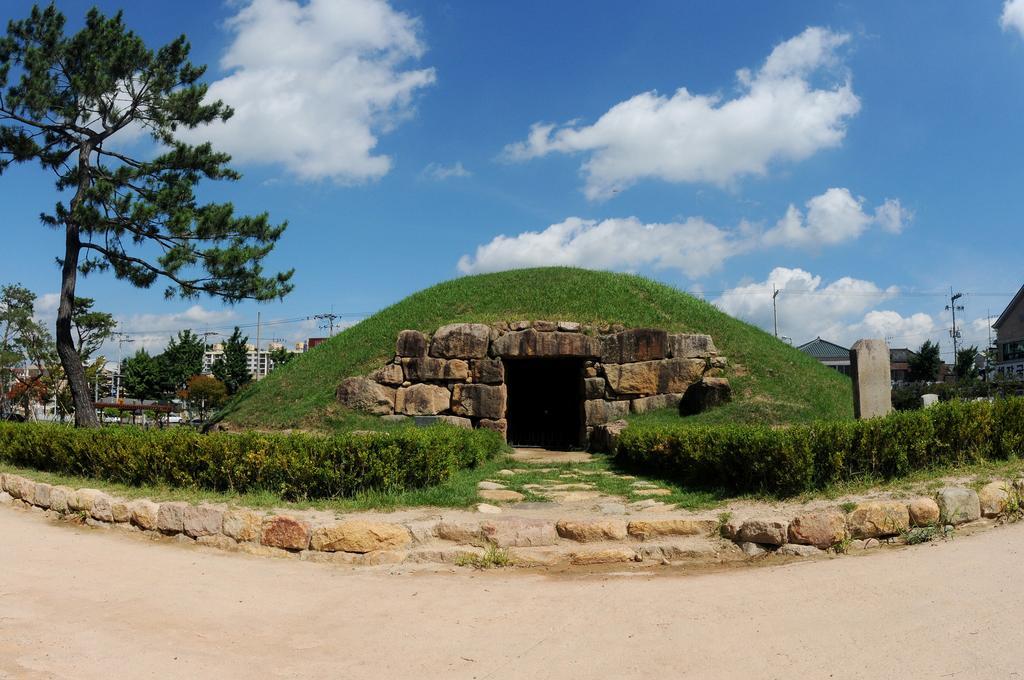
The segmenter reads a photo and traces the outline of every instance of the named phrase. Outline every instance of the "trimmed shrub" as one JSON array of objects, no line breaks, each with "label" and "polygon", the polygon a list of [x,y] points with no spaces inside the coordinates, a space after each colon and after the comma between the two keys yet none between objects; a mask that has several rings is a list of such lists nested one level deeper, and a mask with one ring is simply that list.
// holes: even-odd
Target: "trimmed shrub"
[{"label": "trimmed shrub", "polygon": [[868,478],[892,478],[930,467],[964,464],[993,459],[1005,459],[1024,455],[1024,398],[1011,398],[990,402],[948,401],[924,410],[897,412],[885,417],[858,421],[823,422],[775,429],[762,426],[734,425],[692,427],[685,424],[633,424],[619,438],[616,451],[617,460],[625,466],[694,486],[746,493],[767,493],[786,496],[844,481]]},{"label": "trimmed shrub", "polygon": [[299,434],[227,433],[202,434],[186,429],[144,431],[134,428],[75,429],[59,425],[0,423],[0,461],[51,472],[92,477],[133,486],[156,484],[232,492],[269,491],[289,500],[347,497],[366,490],[394,491],[440,484],[461,468],[473,467],[495,455],[504,445],[497,433],[485,430],[468,431],[443,424],[423,429],[403,428],[388,432],[350,433],[332,436]]}]

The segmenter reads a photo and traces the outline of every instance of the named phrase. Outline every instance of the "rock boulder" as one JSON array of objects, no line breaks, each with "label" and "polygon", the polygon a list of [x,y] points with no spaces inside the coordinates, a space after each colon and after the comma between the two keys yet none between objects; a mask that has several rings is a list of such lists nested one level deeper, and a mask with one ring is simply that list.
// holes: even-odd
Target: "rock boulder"
[{"label": "rock boulder", "polygon": [[344,407],[376,415],[386,415],[394,412],[396,393],[395,389],[384,386],[366,377],[353,377],[343,380],[337,389],[336,398]]},{"label": "rock boulder", "polygon": [[957,525],[976,520],[981,517],[981,509],[979,496],[974,490],[960,487],[947,487],[939,490],[936,494],[935,500],[939,508],[942,521],[949,524]]},{"label": "rock boulder", "polygon": [[686,390],[679,404],[680,414],[684,416],[695,415],[715,407],[722,405],[731,401],[731,387],[727,379],[716,377],[705,377],[693,384]]}]

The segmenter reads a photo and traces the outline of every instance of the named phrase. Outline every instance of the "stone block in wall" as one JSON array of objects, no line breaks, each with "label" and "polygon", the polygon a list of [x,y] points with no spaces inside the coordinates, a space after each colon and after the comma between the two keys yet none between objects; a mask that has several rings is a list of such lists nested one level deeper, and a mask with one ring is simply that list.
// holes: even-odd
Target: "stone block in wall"
[{"label": "stone block in wall", "polygon": [[365,377],[352,377],[344,380],[337,389],[336,395],[337,399],[343,406],[376,415],[387,415],[394,411],[396,390],[393,388],[385,386]]},{"label": "stone block in wall", "polygon": [[490,340],[490,327],[483,324],[460,323],[462,324],[449,324],[438,329],[431,340],[429,352],[430,356],[441,358],[457,358],[466,359],[486,357]]},{"label": "stone block in wall", "polygon": [[584,379],[584,399],[603,399],[606,395],[606,391],[607,385],[606,380],[602,377],[588,377]]},{"label": "stone block in wall", "polygon": [[422,332],[415,330],[404,330],[399,333],[396,345],[396,354],[400,357],[418,357],[426,355],[428,345],[426,336]]},{"label": "stone block in wall", "polygon": [[716,377],[705,377],[688,388],[679,404],[681,415],[685,416],[698,414],[731,401],[731,387],[727,379]]},{"label": "stone block in wall", "polygon": [[669,356],[673,358],[707,358],[717,355],[717,350],[711,336],[704,334],[670,334],[668,340]]},{"label": "stone block in wall", "polygon": [[449,409],[450,405],[451,395],[447,388],[440,386],[420,383],[398,389],[395,404],[396,410],[407,415],[420,416],[437,415]]},{"label": "stone block in wall", "polygon": [[629,412],[629,401],[608,401],[601,399],[587,400],[584,402],[585,412],[585,426],[592,426],[601,425],[605,423],[624,418]]},{"label": "stone block in wall", "polygon": [[511,332],[497,339],[492,346],[494,355],[505,358],[549,357],[554,358],[565,357],[588,358],[598,358],[601,354],[601,344],[599,339],[579,333],[563,332],[539,332],[534,329],[528,329],[523,331]]},{"label": "stone block in wall", "polygon": [[620,364],[663,359],[667,356],[668,340],[668,335],[666,331],[657,329],[631,329],[603,337],[601,360],[606,363],[620,363]]},{"label": "stone block in wall", "polygon": [[582,329],[581,323],[570,321],[557,321],[557,330],[565,332],[580,332]]},{"label": "stone block in wall", "polygon": [[478,424],[481,429],[486,429],[498,432],[504,439],[507,435],[507,421],[503,418],[501,419],[481,419]]},{"label": "stone block in wall", "polygon": [[669,394],[659,394],[641,398],[633,399],[630,403],[630,408],[633,413],[643,413],[659,409],[668,408],[677,408],[683,395],[678,393],[671,393]]},{"label": "stone block in wall", "polygon": [[605,364],[604,368],[608,384],[613,392],[620,395],[643,394],[654,394],[658,392],[659,377],[661,370],[661,361],[649,361],[624,364]]},{"label": "stone block in wall", "polygon": [[471,362],[471,373],[474,382],[485,384],[500,384],[504,382],[504,366],[502,360],[498,358],[486,358],[484,359],[476,359]]},{"label": "stone block in wall", "polygon": [[692,383],[700,381],[706,369],[706,362],[702,359],[675,358],[662,361],[659,374],[658,393],[685,393]]},{"label": "stone block in wall", "polygon": [[470,376],[469,365],[465,360],[457,359],[450,360],[428,357],[402,359],[402,363],[404,370],[405,380],[414,382],[427,381],[458,380],[465,380]]},{"label": "stone block in wall", "polygon": [[452,400],[452,412],[458,415],[492,419],[502,419],[505,415],[507,389],[504,385],[458,384],[453,387]]},{"label": "stone block in wall", "polygon": [[413,422],[416,427],[428,427],[435,424],[444,423],[465,429],[472,429],[472,421],[468,418],[449,415],[439,415],[437,416],[418,416],[414,417]]},{"label": "stone block in wall", "polygon": [[552,332],[557,330],[558,326],[557,322],[540,320],[541,321],[534,321],[532,325],[535,331],[544,332]]},{"label": "stone block in wall", "polygon": [[684,393],[690,385],[700,380],[706,368],[706,361],[699,359],[667,359],[658,361],[637,362],[624,364],[605,364],[604,369],[610,387],[617,395],[645,395],[679,393]]},{"label": "stone block in wall", "polygon": [[401,385],[405,379],[402,366],[398,364],[388,364],[373,373],[371,377],[376,382],[383,385],[396,386]]},{"label": "stone block in wall", "polygon": [[618,438],[628,425],[627,421],[620,419],[592,427],[589,437],[590,449],[594,451],[611,453],[614,452],[617,444]]}]

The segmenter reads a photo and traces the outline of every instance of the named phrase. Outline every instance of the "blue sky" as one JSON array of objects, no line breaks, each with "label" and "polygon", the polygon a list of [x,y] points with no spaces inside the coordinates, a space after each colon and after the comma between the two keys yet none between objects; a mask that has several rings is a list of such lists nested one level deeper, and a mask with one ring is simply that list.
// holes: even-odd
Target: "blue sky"
[{"label": "blue sky", "polygon": [[[842,342],[885,335],[894,346],[915,346],[928,337],[949,346],[942,290],[964,290],[967,340],[986,341],[986,313],[997,315],[1024,280],[1021,256],[1024,206],[1020,160],[1024,155],[1024,2],[704,3],[648,2],[624,12],[621,3],[501,3],[362,0],[236,0],[231,2],[97,3],[106,12],[125,6],[126,21],[153,47],[187,33],[196,63],[208,63],[211,89],[240,112],[228,126],[198,133],[233,154],[245,178],[231,185],[205,186],[202,195],[291,224],[268,265],[296,269],[294,293],[278,304],[226,307],[214,300],[164,302],[159,289],[140,291],[100,274],[81,281],[79,293],[94,297],[145,345],[157,350],[170,329],[220,328],[270,319],[297,319],[333,309],[351,322],[430,284],[466,273],[520,266],[562,263],[640,273],[703,295],[729,312],[770,329],[772,284],[778,286],[780,333],[799,343],[819,335]],[[37,215],[56,200],[51,180],[35,168],[21,167],[0,178],[6,252],[0,282],[21,282],[41,295],[40,315],[52,314],[62,236],[39,225]],[[272,325],[262,335],[293,340],[321,334],[311,321]],[[75,28],[92,2],[57,2]],[[0,9],[2,20],[26,16],[32,3],[10,0]]]}]

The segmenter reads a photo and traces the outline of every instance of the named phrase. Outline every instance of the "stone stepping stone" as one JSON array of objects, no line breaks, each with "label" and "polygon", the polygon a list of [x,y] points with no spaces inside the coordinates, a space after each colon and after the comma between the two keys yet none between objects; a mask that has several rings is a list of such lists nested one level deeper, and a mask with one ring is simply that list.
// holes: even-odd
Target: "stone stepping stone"
[{"label": "stone stepping stone", "polygon": [[632,503],[630,506],[636,509],[643,510],[656,507],[661,507],[667,504],[651,499],[647,499]]},{"label": "stone stepping stone", "polygon": [[643,489],[636,489],[632,492],[638,496],[664,496],[671,495],[671,490],[660,488],[645,488]]},{"label": "stone stepping stone", "polygon": [[487,514],[498,514],[502,513],[502,509],[494,505],[489,504],[485,503],[479,503],[476,507],[477,512]]},{"label": "stone stepping stone", "polygon": [[590,490],[594,489],[592,484],[576,483],[574,484],[558,484],[547,487],[548,490],[553,491],[575,491]]},{"label": "stone stepping stone", "polygon": [[514,476],[517,473],[513,470],[507,469],[501,469],[496,474],[501,476],[508,477]]},{"label": "stone stepping stone", "polygon": [[596,500],[603,495],[599,492],[595,491],[556,491],[548,494],[551,499],[559,503],[572,503]]},{"label": "stone stepping stone", "polygon": [[522,500],[526,497],[518,492],[506,489],[500,489],[498,490],[483,490],[479,491],[478,496],[484,500],[499,502],[517,502]]},{"label": "stone stepping stone", "polygon": [[596,509],[603,514],[608,515],[624,515],[626,512],[626,508],[624,504],[611,502],[613,503],[603,503],[596,506]]},{"label": "stone stepping stone", "polygon": [[479,481],[476,487],[480,490],[501,490],[508,488],[501,484],[496,482],[490,481]]},{"label": "stone stepping stone", "polygon": [[632,487],[643,488],[657,488],[657,485],[651,482],[645,481],[637,481],[632,483]]},{"label": "stone stepping stone", "polygon": [[581,463],[590,462],[592,458],[591,454],[584,452],[556,452],[539,449],[517,449],[511,455],[512,459],[521,463]]}]

